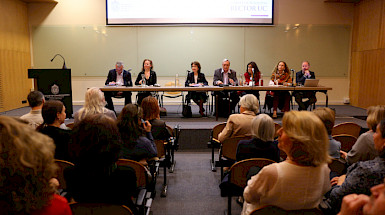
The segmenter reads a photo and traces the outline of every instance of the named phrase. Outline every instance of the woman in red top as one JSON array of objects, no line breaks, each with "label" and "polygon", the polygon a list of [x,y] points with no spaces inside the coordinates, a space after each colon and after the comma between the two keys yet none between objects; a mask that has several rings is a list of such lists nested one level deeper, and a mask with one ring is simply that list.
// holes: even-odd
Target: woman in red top
[{"label": "woman in red top", "polygon": [[[287,85],[288,83],[292,84],[292,79],[290,76],[290,71],[287,65],[284,61],[279,61],[272,73],[271,80],[274,85]],[[291,97],[289,92],[287,91],[275,91],[273,97],[273,118],[277,118],[277,110],[278,106],[279,106],[282,112],[286,112],[290,110],[290,99]]]}]

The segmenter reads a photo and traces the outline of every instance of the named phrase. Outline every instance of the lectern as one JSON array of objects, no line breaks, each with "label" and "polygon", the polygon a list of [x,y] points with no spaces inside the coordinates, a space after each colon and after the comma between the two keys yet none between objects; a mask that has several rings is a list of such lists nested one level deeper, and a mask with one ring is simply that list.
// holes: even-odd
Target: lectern
[{"label": "lectern", "polygon": [[67,118],[72,118],[73,109],[72,100],[71,72],[71,69],[28,69],[28,78],[34,78],[34,88],[40,91],[44,94],[46,100],[54,99],[62,101],[66,108],[66,112]]}]

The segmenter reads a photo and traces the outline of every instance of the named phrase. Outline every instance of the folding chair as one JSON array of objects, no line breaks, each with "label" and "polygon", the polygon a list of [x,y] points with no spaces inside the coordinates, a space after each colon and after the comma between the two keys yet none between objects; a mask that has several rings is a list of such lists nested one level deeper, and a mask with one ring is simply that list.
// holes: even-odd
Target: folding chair
[{"label": "folding chair", "polygon": [[72,211],[73,215],[103,215],[107,214],[122,215],[133,215],[132,211],[126,206],[124,205],[118,205],[99,203],[72,203],[69,205]]},{"label": "folding chair", "polygon": [[[168,92],[163,92],[160,96],[160,107],[162,107],[164,106],[163,101],[163,97],[170,98],[175,98],[182,97],[182,104],[184,104],[184,96],[183,91],[169,91],[171,92],[166,91]],[[166,86],[175,86],[175,82],[169,82],[164,85]],[[178,79],[177,82],[176,86],[180,87],[179,81]]]},{"label": "folding chair", "polygon": [[155,182],[156,184],[156,179],[159,174],[159,169],[162,165],[164,171],[163,172],[163,176],[164,178],[161,192],[160,196],[162,197],[166,197],[167,195],[167,191],[168,187],[167,182],[167,168],[170,168],[171,164],[170,145],[171,144],[167,141],[161,140],[155,140],[155,142],[157,149],[158,155],[156,156],[160,159],[156,161],[155,166],[155,171],[153,175],[154,177]]},{"label": "folding chair", "polygon": [[226,122],[224,122],[219,124],[218,124],[215,126],[213,128],[210,135],[210,138],[207,144],[208,146],[208,148],[212,148],[212,155],[210,161],[211,166],[211,170],[214,172],[216,172],[215,162],[214,158],[215,148],[220,148],[220,143],[218,139],[218,136],[221,131],[225,128],[226,124]]},{"label": "folding chair", "polygon": [[334,139],[340,142],[341,142],[341,150],[347,152],[349,152],[357,140],[357,138],[351,135],[345,134],[341,134],[343,135],[338,135],[332,136]]},{"label": "folding chair", "polygon": [[341,123],[337,125],[334,126],[332,132],[332,136],[344,134],[350,135],[355,137],[358,138],[360,134],[361,130],[361,126],[353,122],[344,122],[346,123]]},{"label": "folding chair", "polygon": [[289,210],[285,210],[276,206],[275,206],[267,205],[269,206],[264,206],[253,211],[250,215],[272,215],[270,214],[279,215],[323,215],[322,211],[321,210],[317,208],[309,209]]},{"label": "folding chair", "polygon": [[346,165],[346,161],[344,162],[339,159],[332,159],[332,161],[328,166],[330,170],[330,171],[339,176],[344,175],[342,174],[346,174],[347,167]]},{"label": "folding chair", "polygon": [[55,177],[59,182],[59,185],[58,190],[61,196],[65,196],[67,194],[66,189],[67,188],[65,179],[64,178],[64,170],[66,169],[74,166],[74,164],[70,162],[63,160],[61,160],[55,159],[55,163],[58,167]]},{"label": "folding chair", "polygon": [[176,124],[173,130],[170,126],[166,125],[167,128],[172,135],[172,137],[170,137],[168,141],[169,143],[169,147],[167,147],[168,151],[168,152],[170,155],[171,163],[170,161],[169,173],[173,173],[175,168],[176,163],[175,159],[174,152],[178,150],[179,146],[178,139],[179,141],[180,131],[180,125],[178,124],[177,126]]}]

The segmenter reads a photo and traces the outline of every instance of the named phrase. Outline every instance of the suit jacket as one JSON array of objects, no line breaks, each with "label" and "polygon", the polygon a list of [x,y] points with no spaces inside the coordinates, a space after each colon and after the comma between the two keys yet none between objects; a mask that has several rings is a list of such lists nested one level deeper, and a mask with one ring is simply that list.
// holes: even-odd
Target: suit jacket
[{"label": "suit jacket", "polygon": [[[215,70],[214,74],[213,83],[214,86],[218,86],[217,81],[222,81],[223,83],[223,77],[222,68],[218,68],[220,69]],[[235,71],[231,69],[230,70],[228,74],[228,78],[231,79],[233,79],[235,81],[235,85],[238,85],[238,79],[237,81],[236,71]]]},{"label": "suit jacket", "polygon": [[[190,83],[195,83],[194,74],[194,72],[189,72],[185,82],[185,86],[188,87]],[[203,83],[203,85],[208,85],[208,83],[206,79],[204,74],[202,73],[198,73],[197,83]]]},{"label": "suit jacket", "polygon": [[250,136],[252,135],[251,130],[251,122],[255,117],[256,116],[254,112],[250,111],[247,110],[240,114],[232,114],[228,119],[225,127],[222,131],[222,132],[218,134],[218,140],[221,142],[230,137],[240,136],[244,135],[246,136]]},{"label": "suit jacket", "polygon": [[[303,70],[299,71],[296,74],[296,83],[299,84],[299,83],[303,85],[304,85],[305,81],[307,78],[305,77],[303,72],[301,71]],[[310,78],[308,79],[315,79],[315,73],[311,71],[310,72]]]},{"label": "suit jacket", "polygon": [[[132,86],[132,84],[131,73],[129,71],[123,70],[123,76],[124,86]],[[113,69],[109,71],[105,85],[108,85],[110,81],[111,82],[116,82],[117,77],[116,70],[117,69]]]},{"label": "suit jacket", "polygon": [[[146,85],[153,85],[157,83],[157,79],[156,72],[151,70],[150,72],[150,76],[149,79],[146,79]],[[141,71],[138,75],[136,81],[135,80],[135,85],[140,85],[139,82],[141,79],[142,81],[142,74],[144,74],[144,71]]]}]

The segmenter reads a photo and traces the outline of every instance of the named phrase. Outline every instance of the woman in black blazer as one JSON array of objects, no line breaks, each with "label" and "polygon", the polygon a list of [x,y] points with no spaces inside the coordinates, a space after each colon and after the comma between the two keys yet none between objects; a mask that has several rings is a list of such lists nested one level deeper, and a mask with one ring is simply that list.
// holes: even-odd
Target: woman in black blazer
[{"label": "woman in black blazer", "polygon": [[[190,72],[187,77],[185,84],[186,87],[190,86],[191,87],[197,87],[201,86],[208,85],[208,83],[203,73],[201,73],[201,66],[199,62],[194,60],[191,64],[191,68],[193,72]],[[199,107],[199,113],[203,116],[204,116],[204,112],[203,103],[207,101],[207,96],[205,92],[201,92],[189,91],[186,100],[187,98],[188,104],[192,98],[193,100]]]},{"label": "woman in black blazer", "polygon": [[[145,80],[145,84],[144,82],[143,84],[148,86],[153,85],[157,83],[157,78],[156,73],[157,72],[153,71],[153,64],[151,60],[147,59],[146,58],[143,62],[142,71],[139,73],[135,82],[135,85],[142,85],[142,81]],[[137,96],[138,94],[137,104],[140,105],[142,101],[145,97],[153,95],[152,94],[152,92],[146,91],[143,92],[138,92]],[[143,74],[143,79],[142,77]]]}]

